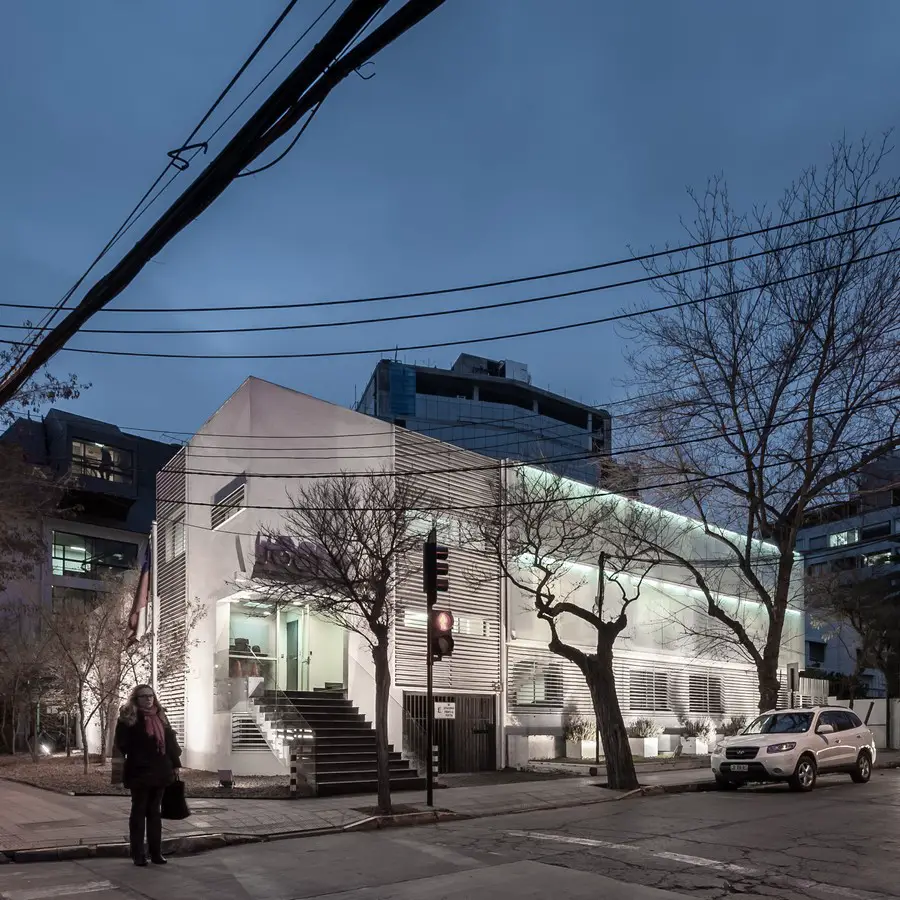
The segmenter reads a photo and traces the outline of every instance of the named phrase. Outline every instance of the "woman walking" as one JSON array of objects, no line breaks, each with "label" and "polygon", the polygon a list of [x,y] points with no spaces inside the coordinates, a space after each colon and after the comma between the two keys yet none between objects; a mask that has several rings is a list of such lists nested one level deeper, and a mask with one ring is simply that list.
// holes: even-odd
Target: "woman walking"
[{"label": "woman walking", "polygon": [[151,687],[139,684],[132,692],[127,703],[121,708],[115,735],[116,746],[125,759],[123,778],[124,786],[131,791],[131,808],[129,827],[131,856],[136,866],[147,866],[147,857],[144,850],[145,828],[151,862],[160,865],[167,863],[161,852],[162,833],[161,802],[165,788],[175,780],[175,771],[181,767],[180,757],[181,751],[174,732]]}]

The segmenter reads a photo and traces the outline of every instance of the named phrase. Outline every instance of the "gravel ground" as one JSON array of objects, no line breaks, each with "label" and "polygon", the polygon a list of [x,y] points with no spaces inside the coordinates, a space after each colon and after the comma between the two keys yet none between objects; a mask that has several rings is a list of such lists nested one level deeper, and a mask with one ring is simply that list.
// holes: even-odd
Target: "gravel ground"
[{"label": "gravel ground", "polygon": [[[83,757],[79,754],[69,758],[59,755],[33,762],[29,756],[0,756],[0,778],[27,784],[60,793],[83,795],[128,795],[123,786],[111,784],[111,766],[109,762],[101,764],[92,758],[88,773],[83,773]],[[218,774],[200,770],[182,769],[181,774],[188,798],[221,798],[276,799],[289,797],[289,776],[261,776],[236,778],[234,788],[227,790],[219,787]]]}]

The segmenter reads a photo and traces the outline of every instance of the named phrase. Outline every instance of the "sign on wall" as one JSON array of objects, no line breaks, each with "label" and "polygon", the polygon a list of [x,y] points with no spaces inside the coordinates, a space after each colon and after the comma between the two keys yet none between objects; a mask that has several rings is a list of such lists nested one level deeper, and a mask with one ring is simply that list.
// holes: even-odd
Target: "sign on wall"
[{"label": "sign on wall", "polygon": [[455,702],[435,702],[435,719],[451,720],[455,719]]}]

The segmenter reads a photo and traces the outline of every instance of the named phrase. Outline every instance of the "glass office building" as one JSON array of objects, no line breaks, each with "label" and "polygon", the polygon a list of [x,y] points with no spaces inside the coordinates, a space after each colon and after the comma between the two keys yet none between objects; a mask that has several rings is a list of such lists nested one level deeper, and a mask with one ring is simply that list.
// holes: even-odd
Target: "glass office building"
[{"label": "glass office building", "polygon": [[495,458],[535,462],[562,475],[595,484],[601,480],[601,468],[608,463],[612,440],[611,417],[607,411],[582,404],[532,385],[527,365],[510,360],[498,361],[462,353],[450,369],[412,365],[390,360],[380,360],[357,406],[357,411],[457,446]]}]

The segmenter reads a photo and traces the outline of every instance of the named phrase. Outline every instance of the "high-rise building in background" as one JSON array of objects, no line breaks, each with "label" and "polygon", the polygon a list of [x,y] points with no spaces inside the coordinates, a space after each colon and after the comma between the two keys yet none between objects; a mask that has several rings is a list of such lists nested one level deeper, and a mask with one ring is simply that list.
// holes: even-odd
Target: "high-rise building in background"
[{"label": "high-rise building in background", "polygon": [[437,439],[494,458],[534,462],[560,474],[595,484],[602,480],[601,469],[608,466],[612,443],[611,414],[532,385],[527,364],[510,360],[493,360],[462,353],[450,369],[408,364],[390,360],[380,360],[356,407],[357,411]]}]

